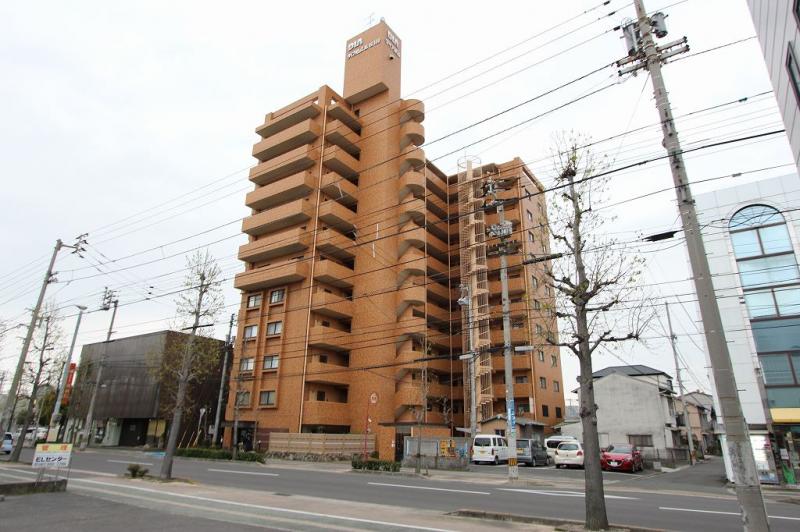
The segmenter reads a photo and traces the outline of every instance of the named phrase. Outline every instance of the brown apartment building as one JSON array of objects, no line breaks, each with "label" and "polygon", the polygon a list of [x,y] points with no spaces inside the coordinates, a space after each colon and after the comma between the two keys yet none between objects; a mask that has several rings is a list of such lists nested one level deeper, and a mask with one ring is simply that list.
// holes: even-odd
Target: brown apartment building
[{"label": "brown apartment building", "polygon": [[[421,146],[425,139],[423,102],[400,99],[401,41],[383,21],[346,42],[344,91],[341,96],[327,86],[269,114],[255,132],[262,138],[252,149],[258,164],[249,171],[254,188],[245,198],[252,212],[241,228],[250,238],[238,251],[246,270],[236,276],[235,285],[242,293],[228,406],[225,442],[231,443],[234,397],[239,394],[238,426],[245,441],[267,441],[271,432],[374,433],[381,457],[394,457],[421,414],[427,431],[458,435],[470,418],[465,406],[464,362],[459,360],[470,329],[473,347],[482,349],[477,365],[479,420],[505,411],[500,300],[499,259],[491,255],[493,242],[485,234],[485,227],[497,220],[496,212],[473,208],[482,204],[482,183],[488,178],[501,179],[509,186],[502,197],[519,199],[506,207],[506,218],[514,222],[514,235],[524,253],[548,253],[549,244],[542,223],[546,215],[542,186],[518,158],[504,164],[479,166],[469,180],[465,173],[448,176],[428,161]],[[517,415],[552,425],[561,421],[564,409],[559,352],[543,340],[555,327],[551,295],[541,281],[543,264],[522,265],[522,254],[509,257],[513,344],[535,346],[534,350],[513,358]],[[467,330],[458,300],[462,295],[462,277],[469,281],[473,312],[472,328]]]}]

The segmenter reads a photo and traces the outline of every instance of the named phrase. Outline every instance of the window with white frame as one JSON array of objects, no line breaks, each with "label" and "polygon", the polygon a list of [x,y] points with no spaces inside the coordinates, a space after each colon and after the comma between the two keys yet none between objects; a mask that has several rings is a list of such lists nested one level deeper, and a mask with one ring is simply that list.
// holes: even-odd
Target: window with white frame
[{"label": "window with white frame", "polygon": [[282,302],[285,298],[285,289],[275,289],[270,294],[270,304],[274,304]]},{"label": "window with white frame", "polygon": [[259,406],[274,406],[276,401],[276,391],[272,390],[266,391],[261,391],[259,395]]},{"label": "window with white frame", "polygon": [[241,358],[240,363],[239,370],[243,372],[248,372],[253,371],[254,367],[254,357],[248,357],[246,358]]},{"label": "window with white frame", "polygon": [[270,336],[274,335],[278,335],[282,333],[282,321],[276,321],[274,322],[269,322],[267,325],[267,335]]},{"label": "window with white frame", "polygon": [[243,333],[243,337],[244,341],[255,340],[258,334],[258,325],[250,325],[244,327]]},{"label": "window with white frame", "polygon": [[265,355],[263,359],[263,370],[277,369],[279,365],[279,356],[276,354],[271,354],[269,355]]},{"label": "window with white frame", "polygon": [[262,298],[262,294],[254,294],[247,297],[247,309],[257,308],[261,306]]}]

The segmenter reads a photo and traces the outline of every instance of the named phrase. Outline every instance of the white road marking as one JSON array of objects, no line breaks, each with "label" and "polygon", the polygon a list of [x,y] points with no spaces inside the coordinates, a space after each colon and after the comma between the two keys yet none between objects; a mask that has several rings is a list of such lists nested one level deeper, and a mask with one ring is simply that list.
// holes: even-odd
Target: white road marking
[{"label": "white road marking", "polygon": [[116,460],[108,459],[107,462],[125,464],[132,464],[143,465],[152,466],[155,464],[151,463],[145,462],[130,461],[120,460]]},{"label": "white road marking", "polygon": [[475,491],[452,489],[429,487],[419,486],[405,485],[384,483],[368,482],[369,485],[382,486],[424,490],[440,491],[460,493],[474,494],[485,495],[491,495],[490,492]]},{"label": "white road marking", "polygon": [[[502,488],[498,488],[499,490],[506,491],[526,493],[541,495],[572,497],[585,497],[585,493],[581,492],[565,491],[539,490],[522,489]],[[606,494],[604,498],[610,499],[633,500],[639,500],[638,498],[621,496],[611,495]]]},{"label": "white road marking", "polygon": [[[120,488],[124,490],[132,490],[176,497],[207,502],[218,503],[229,506],[234,506],[300,515],[333,519],[398,528],[436,532],[451,532],[450,530],[386,522],[361,518],[343,516],[298,510],[239,502],[235,501],[177,493],[171,491],[124,485],[86,479],[71,479],[75,482],[101,485]],[[120,495],[125,495],[124,493],[114,492]]]},{"label": "white road marking", "polygon": [[274,476],[276,477],[280,475],[273,473],[257,472],[239,471],[235,470],[217,469],[209,469],[206,471],[213,472],[231,473],[238,474],[251,475],[270,476]]},{"label": "white road marking", "polygon": [[[739,516],[742,515],[738,512],[730,512],[722,511],[704,510],[683,508],[669,507],[659,507],[660,510],[675,511],[679,511],[699,513],[707,513],[711,514],[726,515]],[[800,521],[800,517],[776,516],[768,515],[768,519],[778,519]]]}]

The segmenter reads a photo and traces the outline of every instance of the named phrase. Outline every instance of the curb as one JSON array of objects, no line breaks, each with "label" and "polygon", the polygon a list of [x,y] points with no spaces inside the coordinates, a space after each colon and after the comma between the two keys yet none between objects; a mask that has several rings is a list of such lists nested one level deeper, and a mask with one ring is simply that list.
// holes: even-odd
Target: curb
[{"label": "curb", "polygon": [[[456,517],[464,517],[480,519],[533,524],[538,524],[552,526],[557,530],[569,531],[574,530],[584,530],[585,522],[576,520],[560,519],[531,516],[525,516],[513,514],[479,511],[461,509],[445,514]],[[611,524],[609,530],[613,530],[635,532],[662,532],[662,529],[624,526]]]},{"label": "curb", "polygon": [[431,477],[429,477],[423,474],[416,475],[416,473],[399,471],[399,472],[380,471],[372,470],[357,469],[353,469],[349,472],[363,474],[372,474],[392,476],[400,477],[413,478],[418,478],[427,479]]}]

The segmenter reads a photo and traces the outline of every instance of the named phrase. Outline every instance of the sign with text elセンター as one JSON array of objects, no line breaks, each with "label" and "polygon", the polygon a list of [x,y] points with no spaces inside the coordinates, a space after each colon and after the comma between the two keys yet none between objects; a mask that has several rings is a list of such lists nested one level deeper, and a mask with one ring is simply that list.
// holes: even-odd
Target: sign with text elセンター
[{"label": "sign with text el\u30bb\u30f3\u30bf\u30fc", "polygon": [[72,444],[37,444],[32,464],[32,468],[64,468],[69,466],[72,449]]}]

